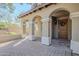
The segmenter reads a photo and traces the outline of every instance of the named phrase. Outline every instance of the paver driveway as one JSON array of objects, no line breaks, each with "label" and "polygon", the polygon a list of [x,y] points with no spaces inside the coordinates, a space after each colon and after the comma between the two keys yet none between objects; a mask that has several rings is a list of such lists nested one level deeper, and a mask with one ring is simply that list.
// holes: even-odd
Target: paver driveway
[{"label": "paver driveway", "polygon": [[26,39],[22,39],[24,40],[17,40],[11,41],[8,43],[7,44],[3,43],[4,44],[1,48],[0,46],[0,55],[3,56],[63,56],[67,55],[70,56],[71,55],[71,51],[70,50],[67,46],[67,42],[63,43],[65,42],[57,40],[52,40],[52,45],[50,46],[42,45],[40,41],[36,40],[37,41],[33,41]]}]

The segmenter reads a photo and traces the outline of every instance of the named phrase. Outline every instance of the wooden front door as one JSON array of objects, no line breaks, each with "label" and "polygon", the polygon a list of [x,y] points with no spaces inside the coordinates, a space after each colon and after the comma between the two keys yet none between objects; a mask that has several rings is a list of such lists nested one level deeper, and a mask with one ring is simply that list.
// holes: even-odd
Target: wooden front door
[{"label": "wooden front door", "polygon": [[[63,24],[59,25],[58,26],[58,38],[61,39],[68,39],[68,21],[66,24],[62,25]],[[64,19],[63,21],[65,21]]]},{"label": "wooden front door", "polygon": [[[68,39],[68,22],[66,22],[66,20],[68,21],[67,19],[59,20],[56,17],[52,17],[52,39]],[[62,22],[62,21],[64,21]],[[60,21],[61,21],[61,22]],[[64,22],[64,23],[63,23]],[[66,22],[66,23],[65,23]]]}]

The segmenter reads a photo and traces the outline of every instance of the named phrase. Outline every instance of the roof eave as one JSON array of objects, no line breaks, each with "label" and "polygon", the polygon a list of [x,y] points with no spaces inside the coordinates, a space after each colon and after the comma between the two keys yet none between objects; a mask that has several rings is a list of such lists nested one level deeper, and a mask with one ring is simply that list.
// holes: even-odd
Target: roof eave
[{"label": "roof eave", "polygon": [[44,5],[34,8],[36,9],[31,9],[31,10],[22,15],[19,15],[19,18],[21,18],[30,14],[32,14],[32,13],[42,9],[45,7],[47,7],[53,4],[53,5],[57,3],[49,3]]}]

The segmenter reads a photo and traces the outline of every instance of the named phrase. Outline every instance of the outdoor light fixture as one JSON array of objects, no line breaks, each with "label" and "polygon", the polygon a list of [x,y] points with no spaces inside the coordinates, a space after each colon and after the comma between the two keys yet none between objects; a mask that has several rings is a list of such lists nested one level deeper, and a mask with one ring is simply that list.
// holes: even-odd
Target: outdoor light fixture
[{"label": "outdoor light fixture", "polygon": [[59,25],[64,26],[66,23],[67,25],[68,19],[64,19],[62,20],[58,20]]}]

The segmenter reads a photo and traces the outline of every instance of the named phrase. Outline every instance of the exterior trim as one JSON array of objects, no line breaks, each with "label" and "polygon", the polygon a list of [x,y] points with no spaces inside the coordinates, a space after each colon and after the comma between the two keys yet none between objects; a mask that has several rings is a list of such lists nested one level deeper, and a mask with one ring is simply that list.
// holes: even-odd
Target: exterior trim
[{"label": "exterior trim", "polygon": [[48,22],[49,20],[49,18],[45,18],[40,21],[42,22]]},{"label": "exterior trim", "polygon": [[71,40],[71,47],[70,47],[73,53],[75,53],[79,54],[79,42]]},{"label": "exterior trim", "polygon": [[34,35],[29,35],[29,40],[33,40],[31,41],[35,40]]},{"label": "exterior trim", "polygon": [[70,14],[71,19],[72,18],[75,17],[79,17],[79,12],[74,12]]},{"label": "exterior trim", "polygon": [[50,45],[51,44],[51,40],[50,37],[46,37],[42,36],[41,43],[45,45]]}]

